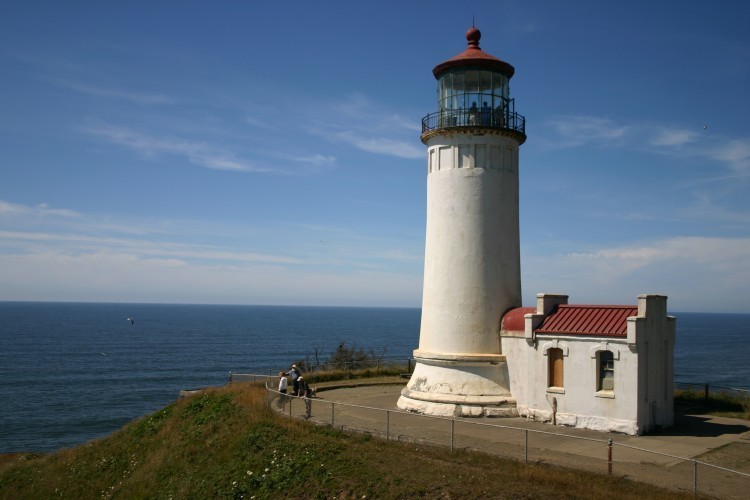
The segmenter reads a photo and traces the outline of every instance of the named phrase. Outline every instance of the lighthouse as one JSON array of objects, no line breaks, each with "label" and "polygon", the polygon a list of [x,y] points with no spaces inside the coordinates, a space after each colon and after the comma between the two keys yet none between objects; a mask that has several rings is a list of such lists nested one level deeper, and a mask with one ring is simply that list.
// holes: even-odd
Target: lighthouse
[{"label": "lighthouse", "polygon": [[425,414],[451,416],[516,416],[516,402],[511,393],[508,368],[501,346],[500,323],[504,313],[521,306],[519,219],[519,146],[525,142],[525,118],[515,111],[515,104],[509,93],[509,82],[515,72],[513,66],[483,51],[479,46],[481,32],[473,27],[466,32],[468,49],[432,69],[437,82],[437,111],[423,117],[421,140],[428,147],[426,243],[421,328],[418,348],[414,351],[415,369],[398,402],[399,408]]}]

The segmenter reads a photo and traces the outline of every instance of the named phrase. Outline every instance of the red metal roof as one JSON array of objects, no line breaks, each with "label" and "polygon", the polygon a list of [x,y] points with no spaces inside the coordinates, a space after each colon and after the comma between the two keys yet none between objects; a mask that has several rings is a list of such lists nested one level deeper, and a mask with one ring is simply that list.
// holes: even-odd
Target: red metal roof
[{"label": "red metal roof", "polygon": [[481,37],[481,32],[477,29],[473,27],[467,31],[466,36],[469,48],[456,56],[436,66],[433,70],[434,77],[439,79],[439,75],[447,69],[456,67],[477,66],[501,72],[510,79],[513,75],[515,70],[512,65],[493,56],[483,51],[479,48],[479,41]]},{"label": "red metal roof", "polygon": [[532,307],[519,307],[509,310],[502,318],[501,325],[501,329],[507,331],[525,331],[525,322],[524,315],[534,313],[536,312],[536,308]]},{"label": "red metal roof", "polygon": [[627,318],[638,315],[638,306],[598,305],[560,305],[547,316],[535,331],[538,334],[558,334],[602,336],[623,337],[627,336]]}]

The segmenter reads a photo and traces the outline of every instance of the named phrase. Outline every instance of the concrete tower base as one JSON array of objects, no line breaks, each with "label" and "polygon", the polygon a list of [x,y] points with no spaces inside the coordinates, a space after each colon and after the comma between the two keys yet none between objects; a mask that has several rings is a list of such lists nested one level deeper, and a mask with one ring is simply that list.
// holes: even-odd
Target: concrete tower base
[{"label": "concrete tower base", "polygon": [[404,410],[430,415],[452,417],[513,417],[518,416],[515,399],[510,394],[505,356],[501,355],[471,354],[445,354],[429,353],[417,350],[414,354],[416,361],[416,366],[407,387],[402,390],[397,406]]}]

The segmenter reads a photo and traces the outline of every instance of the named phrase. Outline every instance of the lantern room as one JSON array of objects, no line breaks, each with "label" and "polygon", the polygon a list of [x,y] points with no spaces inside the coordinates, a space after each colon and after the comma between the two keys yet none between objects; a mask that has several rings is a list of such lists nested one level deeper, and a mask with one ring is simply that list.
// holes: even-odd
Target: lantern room
[{"label": "lantern room", "polygon": [[509,95],[509,81],[515,72],[513,66],[481,50],[478,45],[482,33],[473,26],[465,34],[469,47],[465,51],[451,59],[440,64],[433,69],[433,73],[438,82],[438,112],[427,115],[423,120],[422,135],[423,141],[439,130],[466,127],[483,127],[497,129],[506,129],[515,133],[522,144],[525,140],[525,118],[515,112],[514,101]]}]

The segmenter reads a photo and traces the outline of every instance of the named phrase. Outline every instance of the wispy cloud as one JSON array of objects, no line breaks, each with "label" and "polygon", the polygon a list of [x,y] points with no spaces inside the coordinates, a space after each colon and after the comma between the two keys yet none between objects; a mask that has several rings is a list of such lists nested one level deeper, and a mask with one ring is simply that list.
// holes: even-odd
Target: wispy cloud
[{"label": "wispy cloud", "polygon": [[171,97],[160,94],[136,92],[124,90],[98,87],[77,82],[65,81],[62,84],[69,88],[88,95],[100,97],[125,100],[137,104],[171,104],[175,102]]},{"label": "wispy cloud", "polygon": [[48,204],[44,203],[35,206],[31,206],[16,204],[0,200],[0,217],[11,215],[32,215],[40,217],[48,217],[52,216],[57,217],[75,217],[79,215],[76,212],[68,209],[56,208],[51,208]]},{"label": "wispy cloud", "polygon": [[722,180],[750,175],[750,138],[729,138],[716,134],[708,135],[705,129],[701,131],[651,122],[622,124],[607,118],[571,115],[551,117],[544,124],[550,132],[540,142],[548,149],[576,148],[593,146],[613,149],[627,147],[659,154],[683,157],[701,158],[722,164],[730,168],[732,176],[713,175],[703,181]]},{"label": "wispy cloud", "polygon": [[424,157],[424,148],[417,139],[420,128],[417,121],[408,119],[397,113],[391,112],[361,93],[351,93],[340,102],[330,105],[325,105],[326,113],[314,111],[313,126],[309,128],[309,132],[335,143],[344,143],[366,152],[409,159],[420,159]]},{"label": "wispy cloud", "polygon": [[183,157],[193,164],[212,169],[245,172],[272,172],[276,170],[266,166],[261,166],[253,162],[236,158],[232,153],[213,147],[205,143],[186,140],[154,137],[122,127],[102,126],[94,128],[87,128],[83,130],[92,135],[102,137],[110,142],[123,146],[147,156],[153,156],[167,154]]},{"label": "wispy cloud", "polygon": [[20,231],[0,231],[0,240],[5,244],[13,242],[44,242],[52,244],[66,254],[106,250],[111,253],[124,253],[141,257],[156,257],[160,258],[223,261],[258,262],[280,264],[302,264],[303,260],[285,256],[228,250],[222,247],[197,244],[189,244],[170,242],[146,241],[142,239],[130,239],[111,237],[92,236],[81,234],[67,234]]},{"label": "wispy cloud", "polygon": [[699,133],[695,131],[682,129],[675,129],[661,128],[656,131],[655,136],[651,139],[650,143],[655,146],[675,147],[679,148],[687,144],[693,143],[699,137]]},{"label": "wispy cloud", "polygon": [[718,147],[710,149],[707,153],[714,159],[728,163],[736,173],[745,175],[750,174],[750,137],[743,139],[735,139],[727,142]]},{"label": "wispy cloud", "polygon": [[717,311],[739,311],[745,308],[744,302],[750,290],[750,238],[680,237],[675,237],[615,247],[607,247],[592,251],[576,252],[545,257],[534,255],[523,258],[528,280],[523,283],[527,292],[561,292],[571,294],[571,302],[612,303],[633,303],[639,293],[663,293],[670,296],[671,308],[678,310]]},{"label": "wispy cloud", "polygon": [[81,214],[71,222],[64,218],[49,216],[50,212],[2,201],[0,216],[0,274],[3,278],[0,300],[104,300],[176,302],[338,304],[417,305],[421,283],[418,253],[389,238],[357,233],[341,227],[304,226],[297,224],[274,224],[272,228],[227,226],[220,228],[181,221],[160,220],[158,225],[148,221],[110,221],[111,217]]},{"label": "wispy cloud", "polygon": [[610,146],[622,144],[623,140],[633,131],[630,126],[619,124],[610,119],[590,116],[576,116],[570,115],[552,117],[546,121],[546,125],[553,130],[554,136],[548,139],[549,146],[557,148],[571,148],[585,146]]},{"label": "wispy cloud", "polygon": [[335,141],[341,141],[349,144],[364,151],[379,154],[383,154],[410,159],[420,159],[424,157],[424,148],[416,145],[410,142],[384,137],[374,137],[361,135],[353,131],[349,130],[348,131],[334,132],[329,135],[329,138]]},{"label": "wispy cloud", "polygon": [[273,123],[268,120],[261,117],[247,116],[243,119],[246,123],[254,127],[270,131],[276,132],[280,132],[284,130],[283,127],[277,125]]},{"label": "wispy cloud", "polygon": [[373,305],[416,306],[419,302],[421,283],[420,276],[368,270],[340,273],[310,269],[293,269],[270,265],[255,266],[208,263],[188,264],[178,259],[148,258],[135,258],[129,254],[99,251],[86,254],[68,255],[57,253],[43,253],[24,255],[0,255],[0,271],[4,285],[0,290],[0,300],[45,300],[104,301],[180,303],[341,305]]}]

